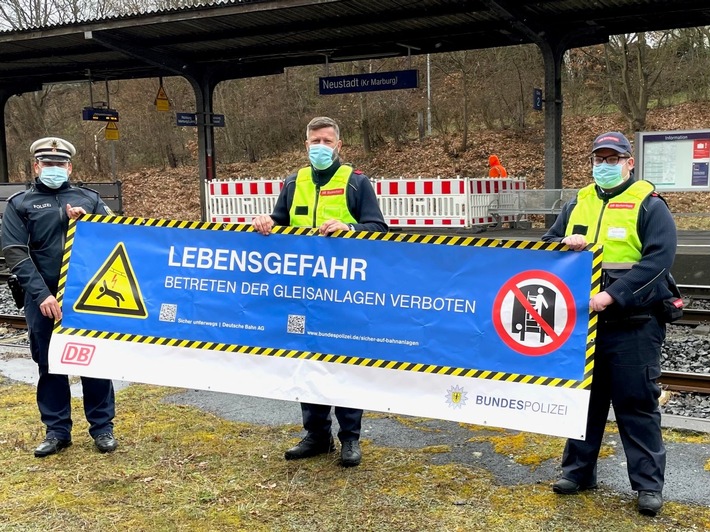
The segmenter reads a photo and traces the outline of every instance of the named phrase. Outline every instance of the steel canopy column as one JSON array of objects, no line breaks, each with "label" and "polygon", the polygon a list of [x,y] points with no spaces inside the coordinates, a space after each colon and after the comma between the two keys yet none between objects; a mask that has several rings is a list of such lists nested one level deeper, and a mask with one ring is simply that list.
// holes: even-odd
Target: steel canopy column
[{"label": "steel canopy column", "polygon": [[191,76],[185,76],[191,84],[195,93],[198,141],[198,159],[200,186],[200,197],[201,217],[202,221],[207,221],[207,199],[205,189],[206,184],[216,177],[216,168],[214,146],[214,129],[212,125],[213,103],[213,92],[217,83],[210,74],[206,73],[195,77]]},{"label": "steel canopy column", "polygon": [[5,110],[6,104],[11,95],[9,92],[4,89],[0,88],[0,123],[3,127],[0,127],[0,183],[8,183],[9,181],[8,159],[7,150],[7,142],[5,126]]},{"label": "steel canopy column", "polygon": [[545,77],[544,107],[545,113],[545,189],[557,189],[562,188],[562,106],[561,69],[565,48],[546,41],[537,44],[543,54]]},{"label": "steel canopy column", "polygon": [[129,41],[112,35],[106,31],[93,32],[88,30],[84,35],[86,39],[91,39],[111,50],[115,50],[134,58],[185,78],[192,86],[195,94],[198,140],[198,156],[200,187],[201,218],[205,221],[207,212],[206,205],[205,183],[215,177],[214,137],[212,124],[213,100],[213,91],[218,81],[216,71],[197,67],[178,57],[167,56],[152,50],[140,47]]}]

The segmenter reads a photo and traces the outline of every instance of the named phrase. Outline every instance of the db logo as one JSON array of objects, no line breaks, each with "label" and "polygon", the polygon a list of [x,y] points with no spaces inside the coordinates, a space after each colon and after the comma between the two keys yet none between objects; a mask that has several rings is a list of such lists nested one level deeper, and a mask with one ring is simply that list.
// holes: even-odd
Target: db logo
[{"label": "db logo", "polygon": [[95,350],[95,346],[75,343],[67,343],[62,354],[61,361],[62,363],[87,366],[89,365],[93,356]]}]

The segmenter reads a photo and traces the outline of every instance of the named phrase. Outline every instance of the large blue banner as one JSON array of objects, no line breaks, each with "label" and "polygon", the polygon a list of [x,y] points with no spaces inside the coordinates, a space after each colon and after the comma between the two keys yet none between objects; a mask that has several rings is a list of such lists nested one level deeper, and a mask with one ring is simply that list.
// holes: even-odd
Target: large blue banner
[{"label": "large blue banner", "polygon": [[588,252],[542,251],[495,240],[493,245],[455,245],[311,235],[273,234],[267,237],[248,230],[227,230],[87,222],[77,221],[63,296],[63,328],[204,342],[307,351],[391,361],[576,380],[583,380],[588,332],[588,306],[593,253]]}]

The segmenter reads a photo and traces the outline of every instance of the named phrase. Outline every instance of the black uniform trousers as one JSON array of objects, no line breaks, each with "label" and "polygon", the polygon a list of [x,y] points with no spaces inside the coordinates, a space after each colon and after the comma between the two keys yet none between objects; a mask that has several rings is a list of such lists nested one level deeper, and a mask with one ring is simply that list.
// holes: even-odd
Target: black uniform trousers
[{"label": "black uniform trousers", "polygon": [[[331,406],[325,405],[306,403],[301,403],[303,422],[304,427],[310,435],[317,439],[324,440],[329,439],[331,435],[332,418],[331,417]],[[361,424],[363,410],[336,406],[334,411],[340,427],[338,433],[338,437],[341,442],[356,440],[360,438]]]},{"label": "black uniform trousers", "polygon": [[[30,348],[33,360],[39,365],[39,380],[37,386],[37,402],[42,422],[46,427],[46,436],[71,441],[72,422],[71,417],[71,395],[68,375],[50,374],[48,366],[48,351],[54,320],[43,316],[38,305],[27,296],[25,300],[25,314],[29,332]],[[111,380],[85,377],[81,377],[85,417],[90,425],[89,432],[93,439],[101,433],[112,432],[115,413],[114,388]]]},{"label": "black uniform trousers", "polygon": [[661,492],[663,488],[666,459],[666,453],[662,439],[660,422],[661,418],[658,401],[661,391],[656,381],[661,375],[660,365],[661,346],[665,337],[665,324],[655,317],[651,316],[640,322],[629,320],[605,323],[600,316],[596,342],[595,359],[585,440],[568,439],[562,461],[563,477],[585,486],[595,485],[597,481],[597,461],[611,402],[613,406],[620,436],[626,456],[628,476],[633,490]]}]

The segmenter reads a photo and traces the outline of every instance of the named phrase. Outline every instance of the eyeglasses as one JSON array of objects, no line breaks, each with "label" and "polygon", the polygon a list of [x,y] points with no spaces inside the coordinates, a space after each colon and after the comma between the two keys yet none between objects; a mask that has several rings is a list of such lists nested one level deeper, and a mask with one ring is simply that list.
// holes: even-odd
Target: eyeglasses
[{"label": "eyeglasses", "polygon": [[624,156],[612,155],[604,157],[594,155],[596,156],[590,156],[590,162],[595,166],[602,164],[604,161],[611,165],[617,165],[621,161],[625,159],[629,159],[629,156]]}]

